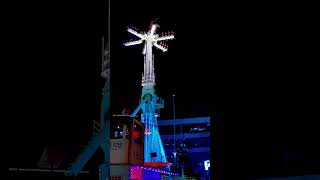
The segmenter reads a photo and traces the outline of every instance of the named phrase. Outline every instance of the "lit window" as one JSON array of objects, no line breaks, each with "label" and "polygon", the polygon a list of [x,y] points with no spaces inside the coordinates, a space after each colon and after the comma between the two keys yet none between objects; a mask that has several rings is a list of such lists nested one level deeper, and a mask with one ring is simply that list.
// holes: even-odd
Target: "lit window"
[{"label": "lit window", "polygon": [[210,166],[210,160],[206,160],[205,162],[204,160],[204,166],[206,171],[208,171]]}]

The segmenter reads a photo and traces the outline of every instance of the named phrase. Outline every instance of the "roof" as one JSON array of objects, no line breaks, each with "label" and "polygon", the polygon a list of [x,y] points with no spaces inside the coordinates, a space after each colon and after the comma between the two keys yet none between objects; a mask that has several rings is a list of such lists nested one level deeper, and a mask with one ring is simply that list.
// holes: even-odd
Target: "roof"
[{"label": "roof", "polygon": [[165,125],[182,124],[186,124],[203,123],[210,123],[210,117],[198,117],[194,118],[188,118],[178,119],[172,120],[174,119],[166,120],[158,120],[158,125]]}]

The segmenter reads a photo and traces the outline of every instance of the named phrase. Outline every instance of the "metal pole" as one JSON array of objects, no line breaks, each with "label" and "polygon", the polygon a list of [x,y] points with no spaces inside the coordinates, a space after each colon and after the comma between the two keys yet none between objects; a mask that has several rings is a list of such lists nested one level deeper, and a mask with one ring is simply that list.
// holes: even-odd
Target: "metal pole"
[{"label": "metal pole", "polygon": [[[104,165],[103,163],[101,167],[98,168],[106,172],[101,173],[99,177],[100,180],[109,180],[110,176],[110,143],[109,145],[110,139],[110,125],[111,123],[109,118],[110,118],[109,114],[108,113],[108,117],[103,119],[105,122],[107,133],[106,141],[102,147],[106,148],[105,149],[105,155],[104,159],[105,163]],[[108,0],[108,52],[110,67],[109,65],[110,70],[111,63],[110,40],[111,42],[110,37],[110,23],[110,9],[111,11],[110,5],[110,1],[112,0]],[[107,110],[109,110],[110,106],[110,84],[111,78],[109,77],[107,77],[106,82],[105,87],[109,87],[108,88],[109,94],[104,95],[102,101],[108,101],[104,103],[108,103],[109,106]],[[103,111],[105,117],[107,115],[104,109]]]},{"label": "metal pole", "polygon": [[[175,95],[173,93],[173,119],[175,120]],[[174,122],[174,152],[176,150],[175,146],[176,146],[175,131],[175,121]]]},{"label": "metal pole", "polygon": [[111,32],[110,31],[111,27],[110,29],[110,23],[111,25],[110,21],[111,17],[110,19],[111,14],[110,9],[111,9],[110,6],[110,1],[112,0],[109,0],[108,3],[108,36],[109,50],[108,48],[109,52],[109,56],[110,54],[110,45],[111,47],[110,42],[111,42],[110,37]]},{"label": "metal pole", "polygon": [[[102,77],[104,73],[105,64],[104,66],[105,62],[104,64],[105,58],[105,44],[104,46],[105,42],[104,35],[102,38],[102,54],[101,59],[102,57],[101,66],[102,64],[101,71],[102,69],[101,73]],[[100,125],[104,125],[104,119],[102,118],[100,118]]]},{"label": "metal pole", "polygon": [[[111,166],[110,159],[110,143],[109,145],[110,139],[110,124],[111,126],[110,118],[109,120],[108,118],[108,123],[105,124],[109,126],[108,128],[107,137],[108,135],[107,142],[107,149],[106,154],[107,158],[105,158],[106,162],[107,162],[106,167],[106,179],[109,180],[110,174],[110,164]],[[108,3],[108,45],[108,49],[110,65],[109,68],[110,66],[111,67],[111,52],[110,50],[111,48],[111,46],[110,41],[111,43],[110,34],[111,34],[110,27],[111,21],[110,23],[111,15],[110,9],[111,11],[110,2],[112,0],[109,0]],[[111,79],[111,77],[109,77],[109,89],[110,87]],[[110,89],[109,90],[109,104],[111,103],[110,100]],[[111,68],[109,69],[111,72]],[[111,116],[107,117],[109,118]]]},{"label": "metal pole", "polygon": [[175,94],[173,94],[173,112],[174,126],[174,154],[175,152],[174,157],[174,165],[176,169],[176,145],[175,130]]}]

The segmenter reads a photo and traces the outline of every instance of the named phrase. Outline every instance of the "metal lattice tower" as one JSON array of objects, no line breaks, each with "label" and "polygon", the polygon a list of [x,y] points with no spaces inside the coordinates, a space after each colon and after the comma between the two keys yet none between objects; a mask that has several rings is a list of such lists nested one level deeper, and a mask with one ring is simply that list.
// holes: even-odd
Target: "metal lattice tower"
[{"label": "metal lattice tower", "polygon": [[100,122],[95,122],[94,125],[98,124],[98,128],[93,128],[97,130],[94,134],[91,139],[71,165],[69,169],[65,173],[66,176],[77,176],[86,164],[91,158],[98,148],[102,149],[104,153],[104,157],[103,161],[99,166],[99,180],[108,180],[110,176],[110,111],[110,51],[110,0],[108,2],[108,42],[105,48],[104,38],[102,38],[102,70],[101,75],[105,80],[104,88],[102,90],[102,97],[100,115]]},{"label": "metal lattice tower", "polygon": [[[155,86],[154,59],[152,48],[154,46],[159,49],[166,53],[168,47],[160,41],[174,39],[174,33],[162,33],[162,37],[156,34],[156,29],[160,26],[151,22],[150,30],[146,33],[139,33],[131,28],[128,28],[128,32],[141,39],[134,41],[128,42],[123,45],[128,46],[142,44],[144,41],[144,47],[142,53],[144,56],[144,72],[142,78],[142,87],[141,101],[139,105],[132,114],[131,116],[136,116],[139,111],[142,110],[141,119],[145,126],[144,147],[144,162],[167,162],[163,145],[159,133],[157,119],[159,115],[159,110],[164,107],[164,101],[156,95],[154,86]],[[151,153],[157,153],[157,157],[151,157]]]}]

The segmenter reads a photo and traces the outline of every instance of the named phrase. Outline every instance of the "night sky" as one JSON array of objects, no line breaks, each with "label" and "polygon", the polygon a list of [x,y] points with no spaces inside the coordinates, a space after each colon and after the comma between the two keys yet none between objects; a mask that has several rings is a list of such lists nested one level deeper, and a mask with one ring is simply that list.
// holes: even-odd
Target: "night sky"
[{"label": "night sky", "polygon": [[[142,46],[124,47],[122,43],[135,38],[125,31],[127,26],[134,26],[146,32],[151,20],[157,19],[160,26],[159,32],[174,31],[177,39],[168,42],[169,49],[167,54],[155,49],[156,93],[165,100],[165,108],[161,113],[162,120],[172,118],[172,94],[176,93],[176,118],[203,116],[211,114],[215,147],[213,154],[217,161],[219,176],[227,177],[231,173],[237,173],[239,177],[266,176],[320,172],[318,149],[313,147],[319,134],[315,125],[317,107],[310,104],[316,102],[316,72],[309,59],[311,48],[306,41],[309,34],[301,32],[310,24],[298,14],[285,11],[277,6],[257,4],[252,8],[252,4],[185,3],[181,4],[163,1],[159,2],[145,1],[136,4],[132,1],[114,1],[111,8],[111,53],[112,105],[115,113],[120,113],[124,105],[129,105],[133,111],[140,97],[143,65]],[[8,5],[10,11],[3,14],[9,18],[4,21],[3,41],[5,45],[3,62],[4,84],[3,102],[6,108],[3,119],[12,127],[8,139],[12,156],[9,166],[37,161],[46,143],[56,143],[74,147],[81,147],[91,137],[91,121],[99,117],[101,91],[104,81],[100,76],[101,66],[101,37],[107,35],[107,3],[102,1],[87,3],[81,2],[69,3],[26,3]],[[145,4],[151,4],[148,9]]]}]

